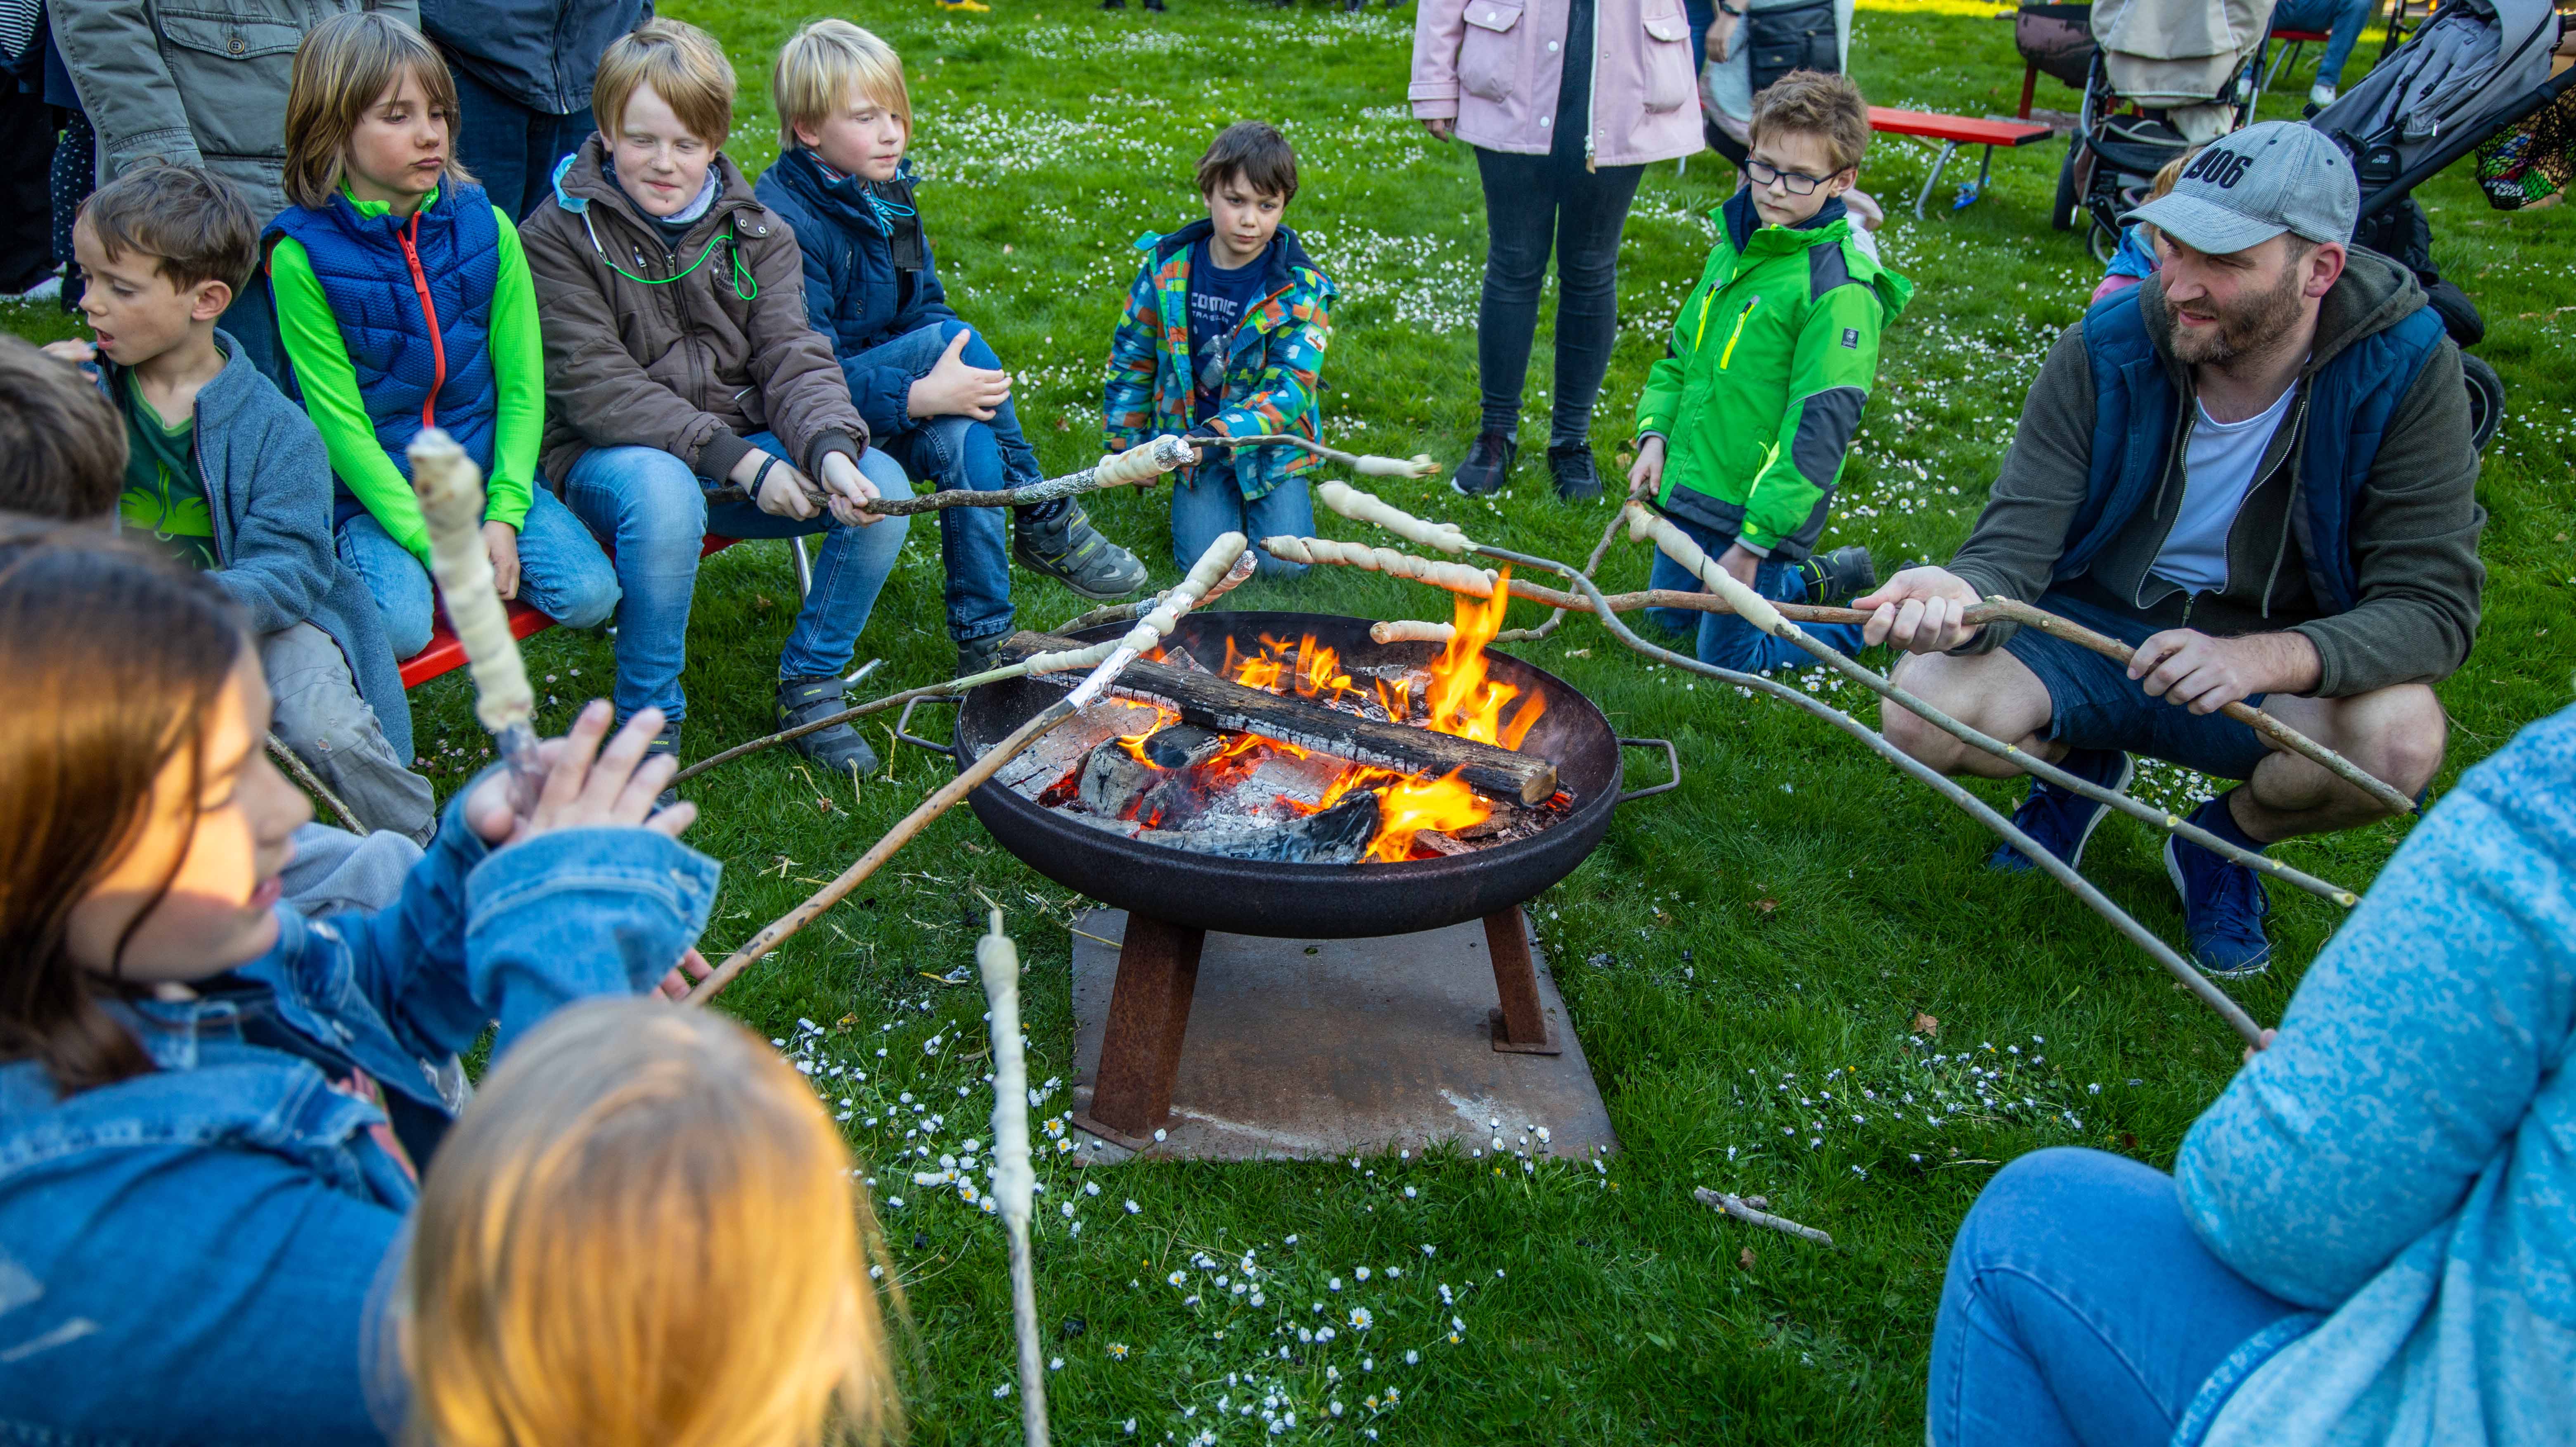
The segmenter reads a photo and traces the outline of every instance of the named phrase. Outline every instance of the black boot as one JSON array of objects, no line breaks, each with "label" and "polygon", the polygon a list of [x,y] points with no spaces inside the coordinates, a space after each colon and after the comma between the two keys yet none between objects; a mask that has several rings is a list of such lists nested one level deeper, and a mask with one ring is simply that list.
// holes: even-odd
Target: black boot
[{"label": "black boot", "polygon": [[1588,443],[1560,446],[1551,445],[1546,453],[1556,492],[1561,500],[1571,502],[1595,500],[1602,496],[1602,486],[1593,452]]},{"label": "black boot", "polygon": [[1453,490],[1465,496],[1483,496],[1501,489],[1516,459],[1517,445],[1515,440],[1500,432],[1486,431],[1479,434],[1452,479]]},{"label": "black boot", "polygon": [[[838,776],[856,770],[861,776],[873,771],[880,761],[869,746],[846,721],[789,740],[793,749]],[[778,720],[780,729],[794,728],[845,710],[845,685],[838,675],[780,681],[777,690]]]},{"label": "black boot", "polygon": [[1822,605],[1840,605],[1869,592],[1877,586],[1878,576],[1868,548],[1860,546],[1850,546],[1836,549],[1820,557],[1813,556],[1798,563],[1796,568],[1807,587],[1807,602]]}]

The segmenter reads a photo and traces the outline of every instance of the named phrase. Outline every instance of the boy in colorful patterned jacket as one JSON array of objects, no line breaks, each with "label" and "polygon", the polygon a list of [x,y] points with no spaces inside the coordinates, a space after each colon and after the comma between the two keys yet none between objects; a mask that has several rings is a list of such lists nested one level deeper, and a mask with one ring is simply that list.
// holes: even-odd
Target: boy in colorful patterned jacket
[{"label": "boy in colorful patterned jacket", "polygon": [[[1115,336],[1103,407],[1108,446],[1115,451],[1163,432],[1229,437],[1294,433],[1313,439],[1319,432],[1318,379],[1336,289],[1280,220],[1297,187],[1295,154],[1284,137],[1267,123],[1245,120],[1223,131],[1197,164],[1197,180],[1210,216],[1166,236],[1142,235],[1135,246],[1146,253]],[[1175,558],[1186,569],[1222,533],[1239,530],[1251,538],[1312,534],[1312,504],[1301,472],[1316,460],[1300,448],[1267,446],[1210,450],[1176,482],[1171,515]],[[1304,567],[1261,554],[1259,572],[1274,579],[1296,576]]]}]

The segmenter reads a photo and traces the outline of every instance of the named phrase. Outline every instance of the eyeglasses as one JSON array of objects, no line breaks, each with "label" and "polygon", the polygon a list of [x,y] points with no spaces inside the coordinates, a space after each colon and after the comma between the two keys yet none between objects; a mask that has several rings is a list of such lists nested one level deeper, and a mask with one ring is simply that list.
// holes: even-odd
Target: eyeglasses
[{"label": "eyeglasses", "polygon": [[1778,181],[1792,194],[1802,196],[1811,194],[1820,186],[1831,180],[1831,176],[1819,177],[1783,171],[1757,160],[1747,160],[1744,170],[1753,185],[1766,187]]}]

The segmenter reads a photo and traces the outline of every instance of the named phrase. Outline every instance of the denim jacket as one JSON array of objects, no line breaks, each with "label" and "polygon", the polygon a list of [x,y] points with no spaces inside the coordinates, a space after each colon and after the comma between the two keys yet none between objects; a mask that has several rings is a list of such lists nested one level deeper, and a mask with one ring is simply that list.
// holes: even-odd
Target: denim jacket
[{"label": "denim jacket", "polygon": [[[412,1163],[424,1164],[451,1114],[433,1079],[433,1062],[471,1048],[487,1022],[498,1021],[497,1055],[550,1010],[579,997],[649,990],[704,927],[720,873],[714,860],[642,828],[555,832],[493,854],[450,804],[441,830],[390,909],[310,922],[281,906],[278,944],[258,960],[202,983],[196,1000],[117,1005],[159,1069],[60,1099],[43,1067],[23,1060],[0,1067],[0,1443],[379,1442],[383,1433],[367,1411],[360,1340],[368,1293],[415,1197]],[[375,1082],[381,1108],[339,1083],[355,1069]]]}]

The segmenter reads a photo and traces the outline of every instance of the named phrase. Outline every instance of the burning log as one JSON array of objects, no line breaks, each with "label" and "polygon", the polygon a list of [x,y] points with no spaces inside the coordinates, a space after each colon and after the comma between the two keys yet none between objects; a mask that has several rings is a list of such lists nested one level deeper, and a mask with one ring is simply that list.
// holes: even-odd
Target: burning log
[{"label": "burning log", "polygon": [[[1115,688],[1118,693],[1151,699],[1175,709],[1184,723],[1219,731],[1256,733],[1410,774],[1446,775],[1455,771],[1466,784],[1486,794],[1533,806],[1548,800],[1559,790],[1554,763],[1542,757],[1407,725],[1365,719],[1310,699],[1268,693],[1207,674],[1141,661],[1126,667]],[[1068,646],[1068,640],[1020,631],[1003,642],[1002,657],[1014,660]]]},{"label": "burning log", "polygon": [[1134,836],[1139,840],[1198,853],[1265,862],[1297,864],[1354,865],[1366,857],[1382,820],[1382,802],[1376,792],[1354,791],[1329,808],[1287,823],[1235,818],[1216,820],[1176,830],[1148,829]]}]

